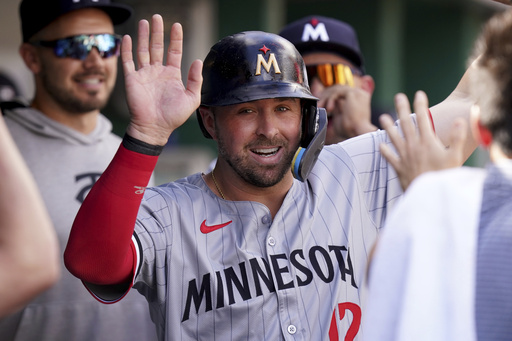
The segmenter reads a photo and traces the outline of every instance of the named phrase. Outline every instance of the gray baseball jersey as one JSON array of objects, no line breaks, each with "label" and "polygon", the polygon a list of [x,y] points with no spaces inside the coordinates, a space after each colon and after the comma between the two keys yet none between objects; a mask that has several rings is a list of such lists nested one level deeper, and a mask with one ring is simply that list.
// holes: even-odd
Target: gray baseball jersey
[{"label": "gray baseball jersey", "polygon": [[211,191],[199,173],[178,181],[147,190],[139,211],[134,238],[140,262],[133,284],[149,301],[152,318],[161,340],[361,340],[362,290],[369,253],[389,207],[402,193],[397,176],[379,152],[379,144],[388,138],[383,130],[324,148],[306,183],[295,180],[274,220],[267,207],[257,202],[222,200]]}]

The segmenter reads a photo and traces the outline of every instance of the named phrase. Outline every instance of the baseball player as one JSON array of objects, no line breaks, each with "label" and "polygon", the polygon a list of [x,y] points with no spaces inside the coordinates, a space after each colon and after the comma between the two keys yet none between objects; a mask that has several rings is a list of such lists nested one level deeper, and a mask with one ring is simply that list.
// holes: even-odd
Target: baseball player
[{"label": "baseball player", "polygon": [[[326,121],[325,111],[318,108],[308,86],[302,57],[292,44],[278,35],[257,31],[243,32],[226,37],[213,46],[203,62],[195,61],[191,66],[185,88],[182,82],[180,69],[183,33],[179,24],[173,24],[165,65],[163,46],[163,19],[154,14],[151,27],[144,19],[139,24],[138,71],[132,59],[130,36],[123,37],[122,54],[131,119],[121,146],[108,168],[91,190],[75,220],[65,253],[65,263],[70,272],[82,280],[90,292],[103,303],[117,302],[133,287],[146,297],[161,340],[361,340],[362,286],[369,251],[389,209],[402,193],[397,175],[379,152],[380,143],[389,143],[385,130],[361,136],[341,144],[322,147]],[[218,142],[218,158],[215,168],[208,174],[197,173],[183,179],[154,188],[144,189],[168,136],[198,108],[200,125],[204,134]],[[445,125],[455,117],[468,114],[469,106],[459,95],[431,109],[434,122],[443,114]],[[418,123],[429,124],[427,105],[423,98],[416,104]],[[408,101],[399,101],[399,110],[409,113]]]},{"label": "baseball player", "polygon": [[20,153],[11,137],[0,111],[0,146],[2,151],[0,155],[0,240],[0,279],[0,317],[15,311],[37,295],[46,290],[58,280],[60,273],[59,248],[56,234],[35,182]]},{"label": "baseball player", "polygon": [[319,100],[318,106],[326,108],[329,118],[326,139],[326,144],[338,143],[346,139],[365,133],[375,131],[379,125],[378,117],[382,114],[372,108],[371,99],[375,86],[375,82],[372,76],[366,73],[364,59],[356,32],[352,26],[345,22],[332,18],[316,15],[311,15],[292,22],[285,26],[278,34],[292,42],[301,54],[305,62],[311,91]]}]

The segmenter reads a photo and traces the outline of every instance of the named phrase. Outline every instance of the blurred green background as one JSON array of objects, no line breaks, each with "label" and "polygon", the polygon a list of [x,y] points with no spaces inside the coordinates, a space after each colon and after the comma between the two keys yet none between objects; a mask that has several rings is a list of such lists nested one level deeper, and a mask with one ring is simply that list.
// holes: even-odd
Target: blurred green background
[{"label": "blurred green background", "polygon": [[[376,84],[373,105],[389,111],[393,110],[393,94],[404,91],[411,99],[416,90],[425,90],[432,104],[442,101],[455,87],[465,70],[473,42],[485,21],[497,11],[501,11],[508,7],[489,0],[262,0],[258,1],[210,0],[117,0],[135,8],[134,16],[126,23],[116,28],[117,32],[130,34],[136,42],[137,23],[141,19],[150,19],[152,14],[159,13],[164,17],[167,32],[175,21],[182,23],[185,36],[183,75],[185,80],[190,65],[194,59],[204,59],[211,45],[224,36],[244,30],[261,30],[277,33],[286,24],[307,15],[319,14],[346,21],[356,29],[365,59],[367,73],[374,77]],[[168,181],[206,167],[216,152],[213,142],[202,137],[194,113],[187,123],[172,135],[157,171],[163,175],[156,182]],[[0,70],[13,78],[22,90],[24,97],[31,99],[33,89],[31,77],[17,54],[20,39],[17,9],[19,2],[15,0],[3,0],[1,6],[0,19],[4,29],[0,35]],[[127,106],[125,102],[123,76],[120,68],[117,84],[110,102],[103,112],[114,123],[114,132],[121,136],[124,132],[128,118]],[[485,154],[473,156],[467,164],[480,165],[485,162]]]}]

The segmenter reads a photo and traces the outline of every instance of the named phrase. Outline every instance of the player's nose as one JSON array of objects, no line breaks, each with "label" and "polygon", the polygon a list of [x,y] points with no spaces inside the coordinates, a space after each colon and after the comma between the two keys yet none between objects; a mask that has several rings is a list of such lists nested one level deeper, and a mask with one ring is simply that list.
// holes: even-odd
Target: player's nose
[{"label": "player's nose", "polygon": [[265,136],[270,139],[276,135],[278,130],[277,119],[275,113],[270,108],[266,108],[260,112],[258,116],[257,132],[256,130],[257,135]]}]

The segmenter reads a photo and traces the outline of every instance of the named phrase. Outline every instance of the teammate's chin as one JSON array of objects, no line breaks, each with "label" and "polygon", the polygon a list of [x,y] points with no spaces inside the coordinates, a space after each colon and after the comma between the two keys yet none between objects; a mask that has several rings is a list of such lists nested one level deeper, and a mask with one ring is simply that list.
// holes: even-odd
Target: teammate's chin
[{"label": "teammate's chin", "polygon": [[108,101],[97,96],[90,96],[90,100],[85,100],[81,98],[74,96],[70,96],[66,98],[61,98],[61,105],[66,108],[70,112],[74,113],[79,114],[87,113],[92,111],[99,110],[105,107]]}]

